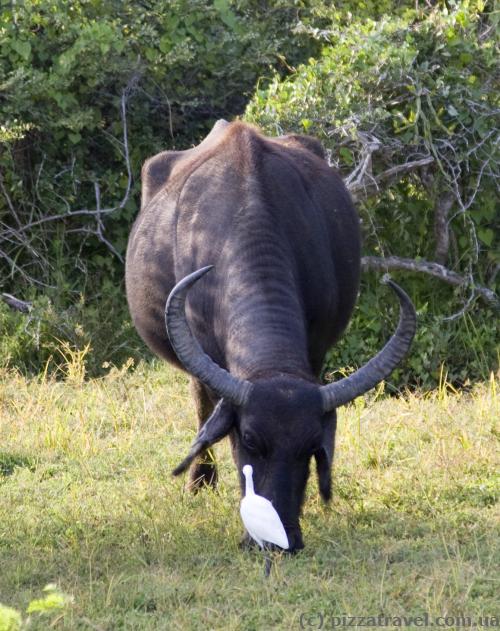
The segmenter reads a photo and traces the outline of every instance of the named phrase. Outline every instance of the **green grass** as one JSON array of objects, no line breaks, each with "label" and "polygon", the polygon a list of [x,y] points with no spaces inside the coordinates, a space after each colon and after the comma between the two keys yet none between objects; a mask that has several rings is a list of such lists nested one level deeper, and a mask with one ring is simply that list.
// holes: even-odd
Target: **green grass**
[{"label": "green grass", "polygon": [[499,382],[493,379],[466,394],[452,393],[445,383],[435,393],[392,399],[371,396],[341,410],[334,475],[333,503],[325,508],[318,499],[314,475],[310,482],[302,520],[306,549],[293,558],[277,558],[269,580],[264,577],[262,556],[257,552],[241,552],[237,546],[242,534],[236,474],[226,441],[217,446],[221,482],[218,490],[191,496],[169,472],[185,453],[194,435],[195,417],[185,377],[166,366],[140,366],[135,372],[112,370],[106,378],[84,382],[81,357],[69,358],[66,380],[26,379],[13,373],[0,374],[0,603],[26,613],[28,602],[41,596],[44,585],[55,583],[75,600],[61,614],[44,617],[33,614],[30,629],[91,629],[183,629],[300,629],[300,614],[306,612],[377,616],[381,612],[394,616],[427,612],[431,615],[494,615],[499,591],[498,482],[496,478],[500,411]]}]

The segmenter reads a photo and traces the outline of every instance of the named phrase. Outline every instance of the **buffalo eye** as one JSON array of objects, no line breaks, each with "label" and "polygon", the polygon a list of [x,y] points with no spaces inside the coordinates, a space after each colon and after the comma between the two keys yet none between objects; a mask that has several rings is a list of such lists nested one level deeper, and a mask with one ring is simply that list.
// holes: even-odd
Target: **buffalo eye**
[{"label": "buffalo eye", "polygon": [[256,453],[259,451],[257,444],[255,440],[249,432],[244,432],[242,436],[242,439],[243,445],[247,450],[251,452]]}]

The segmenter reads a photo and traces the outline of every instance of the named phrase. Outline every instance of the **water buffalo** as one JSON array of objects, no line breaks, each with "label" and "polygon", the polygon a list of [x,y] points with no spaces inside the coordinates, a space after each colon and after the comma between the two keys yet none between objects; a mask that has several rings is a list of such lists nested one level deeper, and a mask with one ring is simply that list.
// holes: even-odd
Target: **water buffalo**
[{"label": "water buffalo", "polygon": [[187,151],[165,151],[146,161],[142,171],[142,204],[129,241],[126,264],[127,297],[134,324],[147,345],[159,356],[190,373],[199,423],[199,431],[189,453],[173,474],[190,469],[191,488],[216,483],[216,466],[209,447],[229,434],[235,462],[240,473],[244,463],[253,464],[256,492],[272,501],[285,526],[292,551],[303,547],[299,519],[312,456],[315,460],[321,496],[328,501],[331,493],[331,472],[336,426],[336,408],[370,389],[389,374],[408,351],[415,329],[415,312],[409,297],[391,280],[390,285],[399,297],[401,312],[398,328],[383,350],[351,376],[324,386],[318,380],[326,352],[336,342],[348,323],[357,296],[360,270],[360,234],[358,217],[342,179],[326,162],[319,141],[297,135],[267,138],[252,126],[239,122],[219,121],[201,144]]}]

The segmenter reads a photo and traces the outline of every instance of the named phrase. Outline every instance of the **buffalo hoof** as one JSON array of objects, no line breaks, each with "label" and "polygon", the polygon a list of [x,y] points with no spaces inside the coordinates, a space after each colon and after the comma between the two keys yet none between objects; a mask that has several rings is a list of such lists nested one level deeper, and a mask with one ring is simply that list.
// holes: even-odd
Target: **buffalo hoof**
[{"label": "buffalo hoof", "polygon": [[188,490],[194,493],[196,493],[202,489],[208,487],[216,488],[218,479],[217,469],[216,465],[209,463],[195,463],[189,471],[189,481],[187,485]]}]

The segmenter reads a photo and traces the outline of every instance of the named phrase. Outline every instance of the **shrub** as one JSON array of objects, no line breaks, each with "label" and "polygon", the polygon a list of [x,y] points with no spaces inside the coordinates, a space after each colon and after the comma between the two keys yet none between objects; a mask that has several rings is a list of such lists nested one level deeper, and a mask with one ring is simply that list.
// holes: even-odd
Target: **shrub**
[{"label": "shrub", "polygon": [[[497,14],[487,13],[481,2],[456,2],[451,9],[404,10],[379,20],[341,17],[332,10],[328,27],[323,13],[323,28],[300,27],[323,42],[321,54],[298,68],[295,74],[284,78],[276,74],[270,82],[260,86],[246,110],[246,119],[262,126],[271,133],[306,132],[322,139],[333,165],[339,168],[358,203],[364,229],[364,269],[409,269],[402,281],[420,309],[420,327],[413,353],[395,379],[402,383],[435,384],[442,361],[446,363],[455,382],[463,383],[469,378],[485,378],[497,361],[498,331],[490,326],[500,263],[499,218],[495,210],[495,193],[498,181],[498,96],[494,82],[496,60],[494,42]],[[360,364],[379,347],[388,329],[386,301],[370,273],[363,281],[362,300],[356,311],[350,332],[331,357],[329,367]],[[422,269],[454,284],[455,289],[421,274]]]},{"label": "shrub", "polygon": [[[108,1],[27,0],[21,3],[1,3],[0,22],[0,290],[35,302],[35,310],[27,324],[2,310],[4,361],[39,370],[53,351],[53,338],[60,336],[77,349],[91,341],[95,366],[99,366],[107,346],[111,362],[123,353],[116,348],[125,348],[128,325],[123,289],[123,259],[131,223],[138,210],[138,174],[144,159],[165,148],[183,148],[200,140],[215,119],[241,111],[257,77],[271,65],[282,65],[281,52],[297,59],[303,49],[289,34],[303,3],[214,0],[213,4],[198,0],[153,0],[147,3]],[[116,317],[114,336],[107,336],[113,329],[109,318]]]}]

